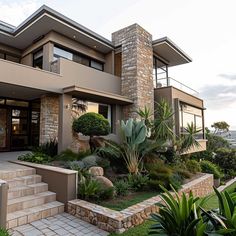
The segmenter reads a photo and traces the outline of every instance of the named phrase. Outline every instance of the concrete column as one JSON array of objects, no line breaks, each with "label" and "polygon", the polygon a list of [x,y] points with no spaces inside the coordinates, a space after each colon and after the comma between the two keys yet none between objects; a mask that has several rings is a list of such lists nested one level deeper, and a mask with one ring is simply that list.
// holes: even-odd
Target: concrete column
[{"label": "concrete column", "polygon": [[6,181],[0,180],[0,227],[2,228],[6,228],[7,224],[7,209],[8,193],[8,183],[7,185]]},{"label": "concrete column", "polygon": [[134,104],[124,107],[123,111],[125,119],[132,117],[136,118],[138,113],[134,112],[140,108],[142,109],[146,106],[150,108],[153,112],[154,106],[154,96],[153,73],[153,56],[152,39],[152,35],[150,34],[140,26],[138,24],[134,24],[112,34],[112,40],[116,47],[121,46],[122,62],[122,70],[121,87],[122,95],[127,96],[133,100]]},{"label": "concrete column", "polygon": [[53,95],[44,95],[41,97],[40,116],[40,144],[42,144],[49,141],[54,139],[58,139],[58,132],[59,112],[59,95],[55,95],[51,94]]},{"label": "concrete column", "polygon": [[72,117],[71,113],[72,103],[72,96],[70,95],[62,94],[64,95],[60,95],[59,116],[59,123],[58,146],[58,152],[60,152],[66,149],[71,146],[72,142],[72,136],[73,138],[72,129]]},{"label": "concrete column", "polygon": [[54,47],[53,43],[49,42],[47,43],[43,46],[43,70],[51,71],[51,63],[53,60],[53,47]]}]

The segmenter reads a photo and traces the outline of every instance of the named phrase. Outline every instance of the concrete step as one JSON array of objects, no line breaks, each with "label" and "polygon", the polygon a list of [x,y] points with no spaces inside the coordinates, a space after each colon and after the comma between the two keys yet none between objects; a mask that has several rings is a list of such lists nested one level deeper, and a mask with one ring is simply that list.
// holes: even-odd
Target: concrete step
[{"label": "concrete step", "polygon": [[10,180],[14,178],[30,175],[32,175],[36,174],[36,170],[33,168],[16,164],[11,163],[7,162],[5,162],[0,164],[0,179],[7,180],[5,181]]},{"label": "concrete step", "polygon": [[16,187],[28,185],[34,184],[42,182],[42,177],[39,175],[34,174],[32,175],[17,177],[7,181],[8,185],[9,185],[9,189]]},{"label": "concrete step", "polygon": [[30,195],[32,195],[43,192],[48,191],[48,184],[42,182],[40,183],[39,183],[27,185],[16,187],[9,189],[8,194],[8,200],[13,199]]},{"label": "concrete step", "polygon": [[31,195],[8,200],[8,210],[7,208],[8,213],[11,213],[19,211],[37,206],[43,205],[43,204],[51,202],[56,201],[56,194],[52,192],[48,191],[40,193],[38,193],[34,195]]},{"label": "concrete step", "polygon": [[64,204],[56,201],[52,201],[54,202],[47,203],[40,206],[38,206],[26,209],[12,213],[9,213],[7,217],[7,228],[11,228],[26,224],[38,220],[45,218],[64,212]]}]

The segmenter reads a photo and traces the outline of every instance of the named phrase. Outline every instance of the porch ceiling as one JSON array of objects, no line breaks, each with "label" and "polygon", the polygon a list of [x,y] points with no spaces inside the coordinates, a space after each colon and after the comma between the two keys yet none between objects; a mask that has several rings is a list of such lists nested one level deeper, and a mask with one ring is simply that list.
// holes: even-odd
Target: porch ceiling
[{"label": "porch ceiling", "polygon": [[109,93],[92,90],[86,88],[82,88],[77,86],[72,86],[70,87],[64,88],[63,91],[65,94],[69,94],[73,96],[88,100],[99,102],[114,104],[125,105],[129,105],[133,103],[133,101],[128,98],[127,97],[116,94]]},{"label": "porch ceiling", "polygon": [[3,83],[0,82],[0,97],[4,97],[17,99],[28,100],[32,100],[38,98],[42,95],[49,92],[46,91],[30,88],[25,87],[16,85],[14,85]]}]

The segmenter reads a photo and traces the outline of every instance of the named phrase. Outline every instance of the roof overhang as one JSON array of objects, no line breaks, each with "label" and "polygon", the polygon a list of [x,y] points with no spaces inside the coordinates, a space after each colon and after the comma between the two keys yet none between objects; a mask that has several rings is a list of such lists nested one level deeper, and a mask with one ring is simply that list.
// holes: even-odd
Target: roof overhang
[{"label": "roof overhang", "polygon": [[23,50],[36,40],[42,38],[46,34],[51,31],[55,31],[83,44],[88,46],[98,51],[103,53],[107,53],[114,49],[112,42],[105,38],[92,31],[72,20],[52,9],[44,5],[34,13],[21,24],[17,28],[3,22],[0,22],[0,42],[10,46],[18,48]]},{"label": "roof overhang", "polygon": [[99,102],[107,103],[111,104],[128,105],[133,104],[133,101],[126,97],[121,95],[104,92],[92,90],[91,89],[83,88],[76,86],[71,86],[63,89],[63,93],[72,95],[73,96],[88,100]]},{"label": "roof overhang", "polygon": [[174,66],[183,64],[191,62],[192,60],[191,58],[167,37],[162,38],[157,40],[154,40],[152,44],[153,44],[153,49],[154,53],[158,56],[169,66]]}]

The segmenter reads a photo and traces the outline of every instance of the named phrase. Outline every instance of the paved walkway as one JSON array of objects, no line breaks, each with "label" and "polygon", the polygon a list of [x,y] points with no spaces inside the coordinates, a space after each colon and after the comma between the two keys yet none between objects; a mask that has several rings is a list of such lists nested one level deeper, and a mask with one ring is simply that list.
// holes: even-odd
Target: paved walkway
[{"label": "paved walkway", "polygon": [[13,161],[17,160],[18,156],[22,155],[23,154],[30,152],[28,151],[17,151],[15,152],[0,152],[0,162],[9,161]]},{"label": "paved walkway", "polygon": [[10,234],[13,236],[55,236],[59,235],[64,236],[70,236],[74,235],[79,236],[107,236],[109,233],[100,229],[97,227],[81,220],[71,215],[66,213],[62,213],[53,217],[51,217],[44,219],[32,222],[32,223],[24,225],[14,228],[10,230]]}]

